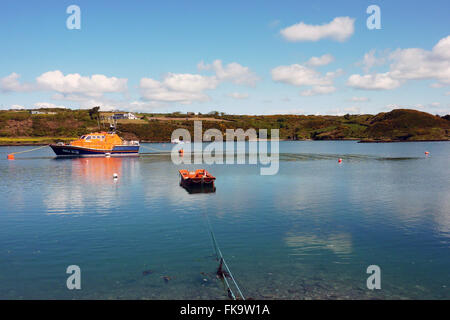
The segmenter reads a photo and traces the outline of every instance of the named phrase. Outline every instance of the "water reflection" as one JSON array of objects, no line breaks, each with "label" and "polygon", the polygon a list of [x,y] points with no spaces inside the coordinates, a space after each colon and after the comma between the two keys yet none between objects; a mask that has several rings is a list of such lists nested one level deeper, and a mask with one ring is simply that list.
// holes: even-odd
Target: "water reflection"
[{"label": "water reflection", "polygon": [[[129,159],[115,158],[80,158],[60,159],[58,158],[54,161],[63,161],[64,166],[70,170],[70,173],[60,177],[60,180],[53,184],[47,186],[47,196],[43,200],[48,210],[48,214],[75,214],[84,212],[83,208],[94,206],[98,208],[98,211],[104,212],[115,205],[118,195],[118,185],[124,173],[124,163]],[[113,174],[117,174],[118,178],[113,178]]]},{"label": "water reflection", "polygon": [[70,162],[71,166],[71,177],[76,180],[80,179],[87,183],[102,184],[111,182],[113,178],[113,174],[116,173],[120,176],[122,175],[123,158],[105,158],[55,158],[54,161],[65,161]]}]

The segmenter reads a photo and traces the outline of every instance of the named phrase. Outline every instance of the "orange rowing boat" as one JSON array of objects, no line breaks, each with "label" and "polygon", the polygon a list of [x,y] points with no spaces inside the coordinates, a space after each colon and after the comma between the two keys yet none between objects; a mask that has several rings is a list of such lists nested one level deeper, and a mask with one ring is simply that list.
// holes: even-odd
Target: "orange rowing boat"
[{"label": "orange rowing boat", "polygon": [[180,175],[181,179],[180,184],[184,185],[188,185],[190,186],[207,184],[208,185],[213,185],[216,178],[212,175],[206,170],[204,169],[200,169],[193,171],[191,171],[183,169],[184,170],[179,170]]}]

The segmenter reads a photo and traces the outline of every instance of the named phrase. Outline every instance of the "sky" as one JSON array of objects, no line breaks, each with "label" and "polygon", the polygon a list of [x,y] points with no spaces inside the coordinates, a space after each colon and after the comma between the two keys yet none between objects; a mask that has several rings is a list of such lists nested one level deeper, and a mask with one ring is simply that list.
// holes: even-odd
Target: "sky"
[{"label": "sky", "polygon": [[[409,108],[442,115],[450,113],[450,4],[449,0],[421,1],[354,0],[338,1],[255,1],[171,1],[91,1],[71,0],[45,1],[1,0],[0,5],[0,109],[52,107],[116,109],[139,112],[224,112],[230,114],[373,114],[399,108]],[[370,5],[376,5],[380,11],[368,10]],[[70,10],[73,4],[80,10]]]}]

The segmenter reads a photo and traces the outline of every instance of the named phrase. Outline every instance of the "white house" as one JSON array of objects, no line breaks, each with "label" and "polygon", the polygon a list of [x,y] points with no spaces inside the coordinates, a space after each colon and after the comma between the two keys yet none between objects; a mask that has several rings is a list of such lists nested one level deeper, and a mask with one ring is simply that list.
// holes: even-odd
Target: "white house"
[{"label": "white house", "polygon": [[117,113],[113,115],[113,119],[119,120],[117,119],[122,119],[137,120],[138,118],[133,114],[129,112],[127,113]]},{"label": "white house", "polygon": [[30,114],[41,114],[54,115],[58,113],[54,112],[44,111],[34,110],[29,111],[32,113]]}]

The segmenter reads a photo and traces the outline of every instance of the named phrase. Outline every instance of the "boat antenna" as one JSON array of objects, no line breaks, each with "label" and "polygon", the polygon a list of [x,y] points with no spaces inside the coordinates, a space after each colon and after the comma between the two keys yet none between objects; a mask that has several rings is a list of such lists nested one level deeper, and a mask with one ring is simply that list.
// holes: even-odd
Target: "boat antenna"
[{"label": "boat antenna", "polygon": [[109,120],[110,124],[110,131],[111,133],[115,133],[116,129],[116,124],[117,126],[116,119],[115,120],[113,116],[112,116],[109,118],[110,122]]},{"label": "boat antenna", "polygon": [[100,122],[100,118],[98,114],[97,118],[99,130],[101,130]]}]

